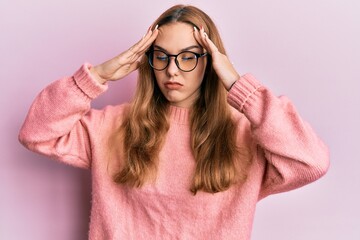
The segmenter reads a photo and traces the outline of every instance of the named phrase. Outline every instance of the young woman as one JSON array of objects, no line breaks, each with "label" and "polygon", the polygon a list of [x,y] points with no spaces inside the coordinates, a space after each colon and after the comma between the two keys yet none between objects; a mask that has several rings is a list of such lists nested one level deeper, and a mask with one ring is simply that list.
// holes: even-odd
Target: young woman
[{"label": "young woman", "polygon": [[[34,101],[19,135],[20,142],[28,148],[77,167],[91,169],[93,193],[89,239],[250,239],[254,213],[257,202],[268,195],[292,190],[316,180],[326,173],[329,165],[327,148],[316,135],[308,124],[302,120],[287,97],[275,97],[271,91],[249,74],[240,77],[227,57],[218,32],[212,20],[204,12],[192,6],[177,5],[169,9],[160,16],[140,41],[123,53],[97,66],[85,64],[72,76],[63,78],[46,87]],[[102,110],[90,109],[90,101],[108,89],[107,82],[121,79],[138,68],[138,84],[133,101],[129,104],[107,107]]]}]

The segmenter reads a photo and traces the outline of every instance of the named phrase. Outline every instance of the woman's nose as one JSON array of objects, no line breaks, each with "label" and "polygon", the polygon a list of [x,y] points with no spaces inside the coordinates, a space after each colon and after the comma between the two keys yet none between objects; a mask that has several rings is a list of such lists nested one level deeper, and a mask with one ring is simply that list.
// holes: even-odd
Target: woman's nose
[{"label": "woman's nose", "polygon": [[167,68],[167,71],[170,76],[177,75],[179,71],[178,65],[177,67],[175,60],[176,61],[174,57],[170,57],[169,64]]}]

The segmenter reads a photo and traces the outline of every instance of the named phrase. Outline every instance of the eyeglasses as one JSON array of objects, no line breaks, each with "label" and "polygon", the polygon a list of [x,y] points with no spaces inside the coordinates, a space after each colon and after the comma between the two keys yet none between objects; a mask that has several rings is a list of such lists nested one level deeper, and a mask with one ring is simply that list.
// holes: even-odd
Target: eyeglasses
[{"label": "eyeglasses", "polygon": [[190,51],[185,51],[178,53],[180,54],[174,55],[168,54],[161,50],[151,50],[147,52],[146,53],[150,66],[154,69],[160,71],[161,71],[167,68],[170,62],[170,57],[174,57],[175,58],[175,62],[177,66],[180,70],[185,72],[189,72],[195,69],[198,63],[198,59],[202,57],[207,55],[207,52],[201,54]]}]

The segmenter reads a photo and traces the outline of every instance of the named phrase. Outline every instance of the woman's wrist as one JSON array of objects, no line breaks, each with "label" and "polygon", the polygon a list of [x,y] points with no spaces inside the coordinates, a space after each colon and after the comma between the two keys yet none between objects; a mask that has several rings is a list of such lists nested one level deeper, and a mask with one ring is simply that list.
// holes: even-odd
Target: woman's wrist
[{"label": "woman's wrist", "polygon": [[107,81],[108,80],[104,79],[101,77],[100,76],[97,69],[98,67],[96,66],[94,67],[92,67],[89,69],[92,77],[98,82],[101,84],[105,84]]},{"label": "woman's wrist", "polygon": [[235,84],[238,80],[235,80],[230,86],[227,90],[228,91],[230,91]]},{"label": "woman's wrist", "polygon": [[224,83],[227,90],[228,91],[230,91],[233,85],[240,79],[240,75],[236,73],[236,74]]}]

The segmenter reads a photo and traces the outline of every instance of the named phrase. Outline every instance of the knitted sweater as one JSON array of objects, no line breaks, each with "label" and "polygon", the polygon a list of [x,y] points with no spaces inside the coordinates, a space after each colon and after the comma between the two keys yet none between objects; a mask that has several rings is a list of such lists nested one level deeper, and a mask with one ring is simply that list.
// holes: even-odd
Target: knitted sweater
[{"label": "knitted sweater", "polygon": [[238,125],[237,138],[239,142],[247,143],[252,151],[252,160],[246,182],[241,185],[233,185],[229,190],[213,194],[199,191],[195,196],[189,191],[195,163],[190,144],[189,109],[171,106],[169,112],[170,127],[165,142],[159,155],[158,171],[156,180],[139,188],[132,188],[114,183],[108,171],[108,150],[105,146],[111,134],[118,128],[127,104],[106,107],[102,110],[90,109],[91,100],[107,90],[107,85],[101,85],[94,80],[89,72],[90,64],[84,64],[73,76],[64,78],[54,82],[44,89],[37,97],[31,107],[19,135],[20,142],[29,149],[74,166],[89,169],[92,174],[92,203],[89,239],[227,239],[250,239],[256,203],[267,195],[288,191],[302,186],[316,180],[326,173],[329,166],[328,150],[308,124],[301,119],[290,101],[285,97],[276,97],[250,74],[243,75],[233,86],[228,95],[228,103],[232,106],[234,119]]}]

